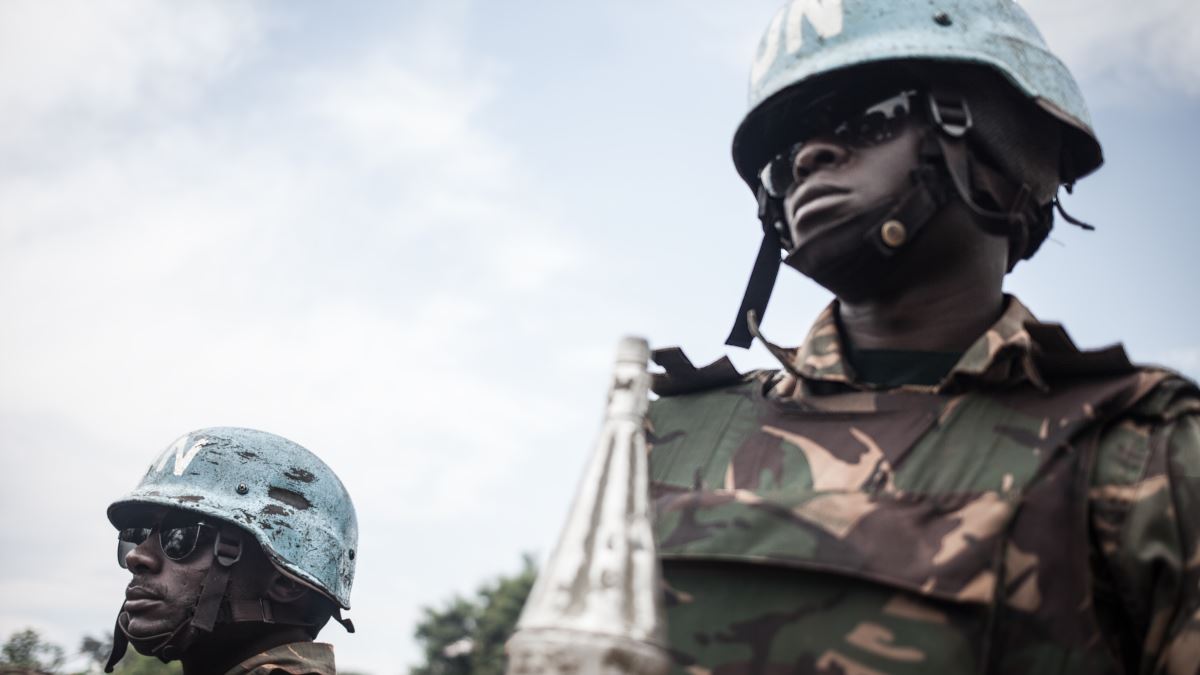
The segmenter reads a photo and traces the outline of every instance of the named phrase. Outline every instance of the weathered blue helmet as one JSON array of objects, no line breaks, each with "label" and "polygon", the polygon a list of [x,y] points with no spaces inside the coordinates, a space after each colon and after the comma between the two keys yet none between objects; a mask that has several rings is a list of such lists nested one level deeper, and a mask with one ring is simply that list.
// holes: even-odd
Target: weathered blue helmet
[{"label": "weathered blue helmet", "polygon": [[1052,54],[1029,16],[1012,0],[937,0],[928,3],[903,0],[793,0],[774,17],[760,43],[750,78],[749,111],[735,135],[732,152],[738,172],[753,188],[757,187],[756,174],[777,148],[771,146],[769,119],[782,99],[819,90],[827,79],[862,67],[898,62],[929,61],[985,67],[994,71],[1064,127],[1059,173],[1063,182],[1071,182],[1099,168],[1103,156],[1079,87],[1066,66]]},{"label": "weathered blue helmet", "polygon": [[[799,127],[821,118],[810,109],[833,103],[876,103],[856,97],[922,90],[927,107],[941,164],[930,177],[914,172],[911,190],[894,203],[885,204],[863,236],[884,259],[913,239],[953,193],[977,216],[976,221],[989,232],[1010,238],[1010,267],[1034,254],[1051,230],[1059,186],[1072,183],[1102,165],[1102,152],[1079,87],[1065,65],[1051,53],[1028,15],[1012,0],[792,0],[775,15],[762,38],[751,70],[748,111],[734,136],[732,152],[737,171],[757,196],[764,237],[727,345],[748,347],[754,337],[752,323],[763,318],[780,264],[779,248],[789,252],[788,263],[804,271],[816,264],[791,250],[778,201],[766,193],[758,174],[777,153],[815,130]],[[994,161],[1000,177],[1011,182],[1018,196],[999,210],[981,207],[969,188],[973,169],[990,170],[978,157]],[[899,223],[902,234],[891,243],[882,236],[884,224]],[[1070,222],[1091,228],[1064,213]]]},{"label": "weathered blue helmet", "polygon": [[310,451],[280,436],[250,429],[221,427],[194,431],[179,438],[156,458],[134,490],[108,507],[108,519],[119,528],[137,518],[137,511],[151,505],[182,509],[225,521],[251,533],[278,568],[322,593],[347,610],[354,574],[358,531],[355,510],[348,492],[333,471]]}]

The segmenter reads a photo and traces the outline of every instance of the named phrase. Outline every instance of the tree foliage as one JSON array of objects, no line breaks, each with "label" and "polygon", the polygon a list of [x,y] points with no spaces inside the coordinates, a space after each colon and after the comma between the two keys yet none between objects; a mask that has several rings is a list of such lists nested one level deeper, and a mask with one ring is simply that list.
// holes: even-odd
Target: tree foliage
[{"label": "tree foliage", "polygon": [[[156,658],[142,655],[130,646],[122,659],[115,667],[114,672],[124,675],[182,675],[182,670],[180,662],[174,661],[165,664]],[[80,653],[88,658],[94,666],[94,672],[101,672],[110,654],[112,642],[111,637],[101,638],[86,636],[81,642]]]},{"label": "tree foliage", "polygon": [[11,634],[0,650],[0,667],[50,673],[57,672],[65,661],[65,653],[62,647],[46,641],[31,627]]},{"label": "tree foliage", "polygon": [[531,555],[525,555],[521,572],[512,576],[501,576],[481,587],[472,598],[452,597],[441,609],[423,608],[424,615],[415,631],[415,636],[424,654],[424,663],[410,669],[410,675],[503,675],[506,665],[504,645],[514,630],[521,610],[536,578],[536,565]]},{"label": "tree foliage", "polygon": [[[64,673],[63,667],[66,662],[66,651],[60,646],[47,641],[33,629],[26,629],[12,634],[0,649],[0,669],[53,674]],[[154,658],[141,655],[130,648],[114,671],[123,675],[181,675],[182,669],[178,661],[165,664]],[[87,636],[82,639],[78,653],[88,661],[88,668],[82,673],[101,673],[111,650],[111,638],[101,638]]]}]

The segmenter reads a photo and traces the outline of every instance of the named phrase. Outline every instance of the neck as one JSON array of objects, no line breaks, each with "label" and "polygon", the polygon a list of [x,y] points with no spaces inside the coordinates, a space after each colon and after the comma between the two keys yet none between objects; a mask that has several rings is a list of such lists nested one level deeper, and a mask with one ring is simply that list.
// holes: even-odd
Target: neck
[{"label": "neck", "polygon": [[1003,282],[1007,271],[1008,239],[988,234],[957,200],[944,208],[896,260],[889,275],[883,282],[860,288],[858,293],[839,293],[839,318],[846,338],[858,349],[952,352],[964,352],[993,325],[1004,310]]},{"label": "neck", "polygon": [[[239,664],[253,656],[284,644],[299,642],[311,642],[312,638],[304,628],[292,626],[268,626],[264,624],[233,624],[224,626],[225,630],[221,630],[194,644],[180,660],[184,675],[223,675]],[[261,629],[270,628],[269,632]]]},{"label": "neck", "polygon": [[846,337],[857,349],[877,349],[942,352],[963,352],[977,340],[998,318],[1003,310],[1005,300],[999,283],[994,285],[970,284],[948,288],[942,286],[909,288],[885,300],[839,301],[839,318]]}]

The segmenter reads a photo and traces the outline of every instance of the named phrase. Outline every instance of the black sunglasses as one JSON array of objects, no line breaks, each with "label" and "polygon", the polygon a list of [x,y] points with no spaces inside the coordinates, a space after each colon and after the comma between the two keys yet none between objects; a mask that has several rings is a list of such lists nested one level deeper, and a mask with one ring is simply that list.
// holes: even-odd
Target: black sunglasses
[{"label": "black sunglasses", "polygon": [[171,514],[152,527],[132,527],[119,530],[117,552],[118,564],[123,568],[127,568],[126,557],[133,549],[147,540],[157,530],[160,547],[163,553],[169,559],[175,561],[184,560],[195,551],[204,533],[208,533],[205,538],[216,532],[216,528],[198,519],[195,515],[183,514]]},{"label": "black sunglasses", "polygon": [[813,106],[803,114],[802,126],[806,129],[805,139],[794,143],[771,159],[759,173],[760,182],[769,196],[782,200],[797,182],[794,165],[797,155],[809,139],[821,136],[831,137],[836,141],[850,147],[863,148],[881,144],[895,137],[906,125],[916,110],[913,102],[918,92],[909,90],[846,113],[844,107],[831,104]]}]

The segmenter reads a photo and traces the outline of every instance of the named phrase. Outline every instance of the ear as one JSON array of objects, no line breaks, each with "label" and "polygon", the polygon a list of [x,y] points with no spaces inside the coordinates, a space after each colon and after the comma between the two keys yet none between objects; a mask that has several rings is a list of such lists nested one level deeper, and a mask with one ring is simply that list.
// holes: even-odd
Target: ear
[{"label": "ear", "polygon": [[289,577],[277,572],[268,586],[266,593],[267,598],[274,602],[285,604],[293,603],[305,596],[309,591],[308,587]]}]

